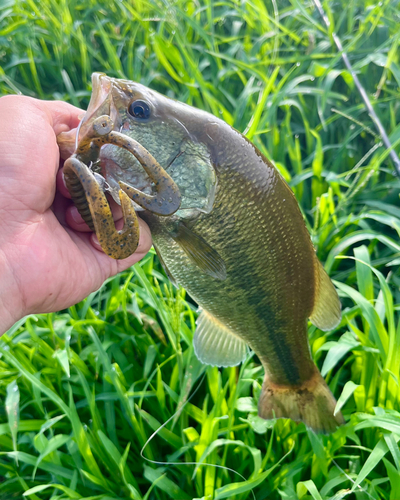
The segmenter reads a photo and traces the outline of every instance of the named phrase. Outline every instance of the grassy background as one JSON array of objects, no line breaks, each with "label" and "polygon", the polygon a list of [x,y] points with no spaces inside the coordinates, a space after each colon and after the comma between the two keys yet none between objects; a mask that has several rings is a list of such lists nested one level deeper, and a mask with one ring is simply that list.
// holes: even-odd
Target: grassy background
[{"label": "grassy background", "polygon": [[[251,358],[241,367],[221,370],[203,366],[195,359],[191,345],[197,308],[183,290],[172,288],[152,252],[136,267],[114,278],[80,304],[60,313],[32,316],[16,324],[0,341],[0,494],[2,499],[133,499],[315,499],[400,499],[399,285],[400,233],[399,181],[357,91],[332,41],[332,31],[337,33],[398,153],[400,149],[400,120],[399,1],[340,0],[323,3],[332,25],[328,32],[311,2],[303,0],[202,1],[92,0],[0,0],[0,94],[21,93],[41,98],[66,100],[84,108],[90,96],[90,75],[94,70],[139,81],[170,96],[216,114],[247,135],[278,166],[298,198],[320,258],[337,285],[344,307],[342,324],[333,332],[324,333],[310,325],[309,334],[313,356],[338,400],[348,423],[330,436],[316,435],[290,420],[262,421],[255,412],[263,375],[258,360]],[[147,445],[141,457],[141,449],[159,426],[173,417]],[[199,465],[168,465],[164,462],[195,462]]]}]

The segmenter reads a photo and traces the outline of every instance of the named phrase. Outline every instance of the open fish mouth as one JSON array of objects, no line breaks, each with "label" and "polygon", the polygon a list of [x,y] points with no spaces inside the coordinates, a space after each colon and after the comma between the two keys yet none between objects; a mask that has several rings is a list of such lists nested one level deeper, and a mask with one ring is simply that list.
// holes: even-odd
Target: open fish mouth
[{"label": "open fish mouth", "polygon": [[[93,90],[87,113],[81,123],[77,136],[76,152],[64,163],[64,176],[67,187],[75,204],[83,219],[96,234],[102,248],[106,254],[115,259],[123,259],[135,252],[139,241],[139,227],[134,204],[157,215],[166,216],[171,215],[178,210],[181,203],[181,196],[178,186],[152,155],[139,143],[130,137],[115,130],[113,118],[114,112],[112,98],[112,81],[102,78],[103,74],[95,73],[92,78]],[[154,184],[155,194],[146,193],[121,180],[114,182],[113,195],[120,204],[123,212],[124,226],[121,231],[116,230],[111,211],[105,192],[106,179],[92,170],[93,166],[101,164],[100,152],[101,147],[108,144],[122,148],[133,155],[143,168],[149,178]]]}]

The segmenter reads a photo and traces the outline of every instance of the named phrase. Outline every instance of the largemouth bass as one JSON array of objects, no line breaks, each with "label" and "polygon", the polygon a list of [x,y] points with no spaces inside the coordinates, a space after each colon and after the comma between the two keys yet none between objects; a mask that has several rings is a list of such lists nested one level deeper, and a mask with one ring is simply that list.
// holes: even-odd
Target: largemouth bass
[{"label": "largemouth bass", "polygon": [[[258,356],[265,370],[265,377],[259,402],[259,415],[266,419],[284,417],[303,422],[317,432],[331,432],[344,421],[341,413],[334,414],[335,400],[311,357],[307,333],[307,319],[323,331],[333,329],[341,320],[341,306],[333,284],[317,258],[297,202],[293,193],[273,164],[245,137],[222,121],[208,113],[168,98],[138,83],[110,78],[98,73],[92,76],[93,93],[86,115],[80,127],[75,159],[66,164],[67,185],[83,217],[96,232],[106,253],[118,259],[133,252],[138,238],[134,209],[143,210],[139,213],[151,228],[154,246],[169,278],[186,289],[199,305],[200,310],[193,342],[196,355],[203,363],[224,367],[237,365],[246,358],[249,346]],[[123,231],[115,231],[104,194],[105,190],[122,206],[126,223]]]}]

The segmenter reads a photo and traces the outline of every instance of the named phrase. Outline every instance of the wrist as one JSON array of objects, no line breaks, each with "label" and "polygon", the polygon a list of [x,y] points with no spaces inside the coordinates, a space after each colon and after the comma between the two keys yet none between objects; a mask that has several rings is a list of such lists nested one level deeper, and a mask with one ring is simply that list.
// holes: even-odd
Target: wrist
[{"label": "wrist", "polygon": [[15,281],[14,274],[4,254],[0,247],[0,336],[8,330],[17,321],[25,315],[21,303],[21,298],[18,292],[18,287]]}]

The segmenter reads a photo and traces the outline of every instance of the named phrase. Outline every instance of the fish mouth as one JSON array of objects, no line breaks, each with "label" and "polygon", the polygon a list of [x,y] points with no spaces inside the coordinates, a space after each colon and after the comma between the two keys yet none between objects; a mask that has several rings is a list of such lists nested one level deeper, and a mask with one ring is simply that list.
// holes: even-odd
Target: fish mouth
[{"label": "fish mouth", "polygon": [[98,72],[92,74],[92,92],[90,101],[84,117],[79,126],[77,136],[77,143],[87,134],[90,129],[92,122],[97,118],[104,115],[110,116],[111,110],[113,81],[103,73]]},{"label": "fish mouth", "polygon": [[[115,80],[102,73],[94,73],[92,77],[93,90],[87,112],[79,127],[75,153],[64,163],[64,176],[66,185],[77,208],[83,219],[96,234],[101,246],[107,255],[116,259],[124,258],[136,251],[139,241],[139,223],[134,208],[140,207],[157,215],[168,216],[173,214],[179,209],[182,198],[178,187],[174,181],[147,149],[129,135],[122,133],[121,119],[113,99],[113,89],[116,84]],[[117,230],[114,225],[111,211],[106,194],[106,190],[121,205],[124,223],[122,230]],[[139,165],[140,178],[145,174],[154,187],[153,193],[146,193],[146,184],[141,190],[132,172],[135,160]],[[128,154],[120,164],[116,161],[120,152]]]},{"label": "fish mouth", "polygon": [[[152,186],[154,185],[135,157],[126,151],[121,152],[120,148],[111,144],[105,144],[101,147],[98,159],[95,166],[91,166],[97,175],[103,177],[105,181],[102,182],[103,190],[111,196],[117,204],[120,204],[119,189],[120,191],[119,181],[123,181],[149,195],[153,193]],[[77,138],[77,143],[90,132],[94,121],[98,118],[104,116],[110,117],[114,125],[113,129],[117,131],[121,129],[120,119],[113,98],[114,83],[112,78],[103,73],[98,72],[92,74],[92,92],[90,101],[84,117],[79,127]],[[136,211],[140,211],[144,210],[141,206],[133,202]],[[128,170],[125,165],[129,165]]]},{"label": "fish mouth", "polygon": [[[113,100],[114,80],[101,73],[96,73],[92,76],[93,90],[88,109],[78,131],[76,149],[74,154],[64,163],[64,178],[72,199],[83,219],[96,234],[101,245],[106,254],[116,259],[126,258],[136,250],[139,242],[139,224],[134,207],[138,206],[157,215],[169,216],[177,211],[181,203],[181,196],[178,186],[147,149],[127,134],[121,133],[119,115]],[[153,183],[155,192],[149,194],[128,183],[137,184],[131,174],[133,160],[139,162],[141,169]],[[114,224],[109,201],[105,195],[106,190],[121,205],[124,224],[122,230],[117,230]],[[111,160],[118,157],[116,151],[122,151],[131,155],[132,159],[128,157],[124,168]],[[103,146],[113,149],[108,164],[111,173],[107,176],[107,162],[101,154]],[[126,171],[120,174],[118,168]]]},{"label": "fish mouth", "polygon": [[[108,99],[110,95],[113,85],[112,80],[103,73],[98,72],[92,74],[92,94],[90,102],[87,110],[89,115],[93,115],[93,112],[99,109],[100,106],[105,102],[109,102]],[[106,113],[106,110],[103,111]]]},{"label": "fish mouth", "polygon": [[181,197],[178,187],[170,176],[151,154],[148,150],[128,134],[123,134],[122,119],[118,110],[118,86],[116,81],[103,73],[93,73],[92,78],[92,95],[87,111],[77,134],[77,146],[74,156],[79,162],[71,162],[71,175],[75,175],[85,166],[95,175],[94,179],[103,191],[108,191],[117,203],[121,203],[121,190],[130,198],[135,207],[150,211],[158,215],[171,215],[180,207]]}]

